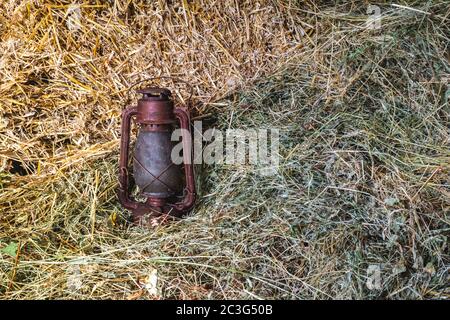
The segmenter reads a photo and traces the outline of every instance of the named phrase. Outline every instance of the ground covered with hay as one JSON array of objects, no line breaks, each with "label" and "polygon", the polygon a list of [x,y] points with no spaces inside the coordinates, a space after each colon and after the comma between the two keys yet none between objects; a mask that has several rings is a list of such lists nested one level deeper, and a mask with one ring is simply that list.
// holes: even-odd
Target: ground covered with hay
[{"label": "ground covered with hay", "polygon": [[[75,7],[68,1],[34,0],[9,0],[0,2],[0,297],[7,299],[210,299],[248,298],[253,299],[446,299],[450,298],[449,135],[449,3],[435,1],[399,1],[397,5],[378,4],[382,19],[372,21],[366,1],[345,1],[331,6],[330,1],[154,1],[79,1]],[[198,165],[199,202],[188,218],[148,229],[133,227],[127,222],[129,213],[121,208],[116,195],[118,167],[120,112],[137,98],[129,89],[134,82],[154,76],[174,76],[188,81],[194,87],[193,116],[216,128],[278,128],[280,132],[280,164],[276,175],[261,175],[254,165]],[[168,80],[158,83],[173,89],[179,102],[186,102],[186,90]]]}]

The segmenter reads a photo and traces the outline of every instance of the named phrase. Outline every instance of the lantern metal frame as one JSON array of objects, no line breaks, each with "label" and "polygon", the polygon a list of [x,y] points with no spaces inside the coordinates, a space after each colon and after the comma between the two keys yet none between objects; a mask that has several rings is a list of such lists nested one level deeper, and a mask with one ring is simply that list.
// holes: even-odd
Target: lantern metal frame
[{"label": "lantern metal frame", "polygon": [[[192,149],[192,138],[189,112],[187,108],[179,107],[173,107],[173,101],[169,100],[153,99],[150,97],[161,96],[166,98],[170,96],[170,91],[163,88],[151,87],[136,91],[143,94],[143,98],[139,99],[137,106],[128,107],[122,113],[121,138],[119,168],[119,185],[118,194],[119,200],[123,207],[131,211],[134,223],[138,223],[145,217],[152,217],[164,215],[175,217],[180,217],[191,210],[194,205],[196,198],[195,182]],[[179,126],[182,130],[183,162],[185,179],[185,186],[183,192],[182,201],[170,202],[173,199],[149,196],[145,202],[140,202],[132,198],[130,194],[130,173],[128,169],[129,157],[130,152],[131,122],[133,118],[141,130],[159,131],[168,130],[168,126],[172,126],[178,119]],[[159,179],[163,172],[156,176],[147,170],[147,172],[153,176],[155,181],[165,183]]]}]

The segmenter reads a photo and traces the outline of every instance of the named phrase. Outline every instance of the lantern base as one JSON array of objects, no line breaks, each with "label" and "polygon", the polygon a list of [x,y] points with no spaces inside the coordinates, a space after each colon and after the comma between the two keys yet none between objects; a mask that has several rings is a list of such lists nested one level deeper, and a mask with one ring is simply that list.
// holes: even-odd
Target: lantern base
[{"label": "lantern base", "polygon": [[150,225],[157,221],[159,222],[164,221],[168,221],[180,219],[185,213],[165,204],[165,199],[149,198],[146,203],[132,210],[132,220],[133,224],[138,225]]}]

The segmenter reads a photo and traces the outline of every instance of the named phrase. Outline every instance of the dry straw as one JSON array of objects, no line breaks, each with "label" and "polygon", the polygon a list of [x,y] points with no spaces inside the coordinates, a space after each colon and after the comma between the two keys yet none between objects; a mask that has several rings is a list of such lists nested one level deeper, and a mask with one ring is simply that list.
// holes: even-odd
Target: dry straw
[{"label": "dry straw", "polygon": [[[382,17],[380,30],[367,28],[367,2],[349,1],[332,7],[328,1],[85,1],[7,0],[0,3],[0,296],[9,299],[82,298],[159,299],[170,298],[448,298],[449,268],[449,121],[448,3],[411,1],[394,6],[380,4]],[[125,222],[129,214],[121,208],[116,197],[120,112],[137,97],[127,89],[136,81],[155,76],[174,76],[188,81],[194,88],[193,115],[219,128],[279,128],[281,133],[281,165],[276,176],[261,176],[253,166],[205,166],[197,168],[200,191],[199,204],[188,219],[148,229],[132,228]],[[186,102],[186,88],[167,80],[156,83],[173,89],[180,104]]]}]

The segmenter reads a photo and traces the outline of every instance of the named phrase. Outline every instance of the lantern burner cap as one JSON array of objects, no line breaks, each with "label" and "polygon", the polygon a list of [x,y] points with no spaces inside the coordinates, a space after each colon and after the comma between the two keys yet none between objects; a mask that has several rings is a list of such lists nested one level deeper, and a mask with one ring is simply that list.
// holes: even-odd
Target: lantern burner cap
[{"label": "lantern burner cap", "polygon": [[157,100],[168,100],[171,95],[171,91],[165,88],[153,87],[148,87],[136,91],[139,93],[142,94],[144,99]]}]

